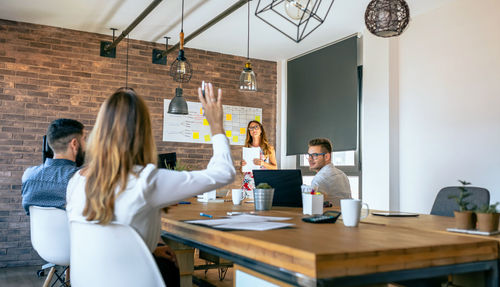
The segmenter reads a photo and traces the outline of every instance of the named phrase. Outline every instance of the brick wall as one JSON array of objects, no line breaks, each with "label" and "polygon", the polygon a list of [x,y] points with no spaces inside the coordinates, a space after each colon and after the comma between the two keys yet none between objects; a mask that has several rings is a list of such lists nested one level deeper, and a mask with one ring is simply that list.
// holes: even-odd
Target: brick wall
[{"label": "brick wall", "polygon": [[[31,247],[28,217],[21,208],[21,176],[27,167],[40,164],[42,138],[50,121],[61,117],[74,118],[85,124],[88,132],[93,125],[101,103],[117,88],[125,85],[126,57],[126,39],[117,46],[117,57],[113,59],[99,56],[100,40],[111,41],[109,36],[38,25],[0,20],[0,267],[38,264],[42,261]],[[223,88],[224,104],[263,108],[263,121],[271,143],[275,146],[276,102],[276,62],[252,60],[253,67],[258,76],[259,92],[255,93],[238,92],[238,80],[245,58],[186,48],[186,56],[192,64],[194,71],[191,81],[183,86],[185,99],[189,101],[197,101],[196,87],[203,80],[212,82],[215,86]],[[153,48],[164,49],[164,45],[142,41],[130,40],[129,49],[129,85],[145,98],[152,113],[154,132],[159,152],[176,152],[180,160],[195,169],[205,167],[211,155],[211,145],[162,142],[163,100],[173,98],[177,85],[168,75],[168,66],[151,64],[151,52]],[[233,159],[239,169],[241,146],[232,146]],[[168,65],[175,59],[176,53],[168,55]],[[238,186],[242,180],[240,176],[232,186]]]}]

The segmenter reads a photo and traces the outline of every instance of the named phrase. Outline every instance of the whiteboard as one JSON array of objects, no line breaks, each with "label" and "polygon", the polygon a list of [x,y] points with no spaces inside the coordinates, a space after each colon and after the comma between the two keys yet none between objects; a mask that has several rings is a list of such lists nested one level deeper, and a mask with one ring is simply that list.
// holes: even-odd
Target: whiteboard
[{"label": "whiteboard", "polygon": [[[168,107],[171,100],[164,99],[163,141],[172,142],[183,142],[196,143],[211,144],[211,136],[209,124],[203,114],[202,106],[200,102],[187,102],[189,114],[187,115],[168,114]],[[250,107],[223,105],[223,124],[226,135],[231,145],[244,145],[246,134],[247,123],[252,120],[256,120],[262,123],[262,109]]]}]

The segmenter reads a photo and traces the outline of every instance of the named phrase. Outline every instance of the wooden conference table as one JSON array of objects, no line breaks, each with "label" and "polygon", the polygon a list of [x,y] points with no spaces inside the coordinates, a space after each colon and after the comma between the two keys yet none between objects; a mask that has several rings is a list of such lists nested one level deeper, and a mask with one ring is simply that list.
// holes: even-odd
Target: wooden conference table
[{"label": "wooden conference table", "polygon": [[[235,281],[237,285],[239,273],[261,279],[279,285],[322,286],[326,285],[343,286],[354,286],[375,283],[391,282],[467,272],[486,271],[487,286],[498,286],[498,241],[482,237],[464,236],[443,231],[448,226],[447,218],[432,216],[423,216],[416,218],[386,218],[370,216],[356,228],[345,227],[340,220],[335,224],[313,224],[302,222],[302,208],[274,207],[270,211],[258,212],[259,215],[292,217],[288,222],[294,223],[295,227],[266,231],[222,231],[207,227],[185,223],[184,220],[201,219],[200,212],[206,213],[216,216],[225,216],[228,211],[253,211],[253,204],[234,206],[231,202],[219,203],[193,203],[171,207],[162,220],[162,227],[169,239],[222,257],[235,262]],[[434,225],[428,228],[424,226],[429,222]]]}]

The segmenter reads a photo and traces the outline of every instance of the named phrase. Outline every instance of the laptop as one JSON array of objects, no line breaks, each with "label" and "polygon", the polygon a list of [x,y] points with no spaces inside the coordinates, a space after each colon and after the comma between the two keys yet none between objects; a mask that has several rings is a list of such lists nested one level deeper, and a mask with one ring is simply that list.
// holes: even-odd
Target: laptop
[{"label": "laptop", "polygon": [[168,153],[158,154],[158,168],[174,169],[176,166],[176,152],[171,152],[173,153]]},{"label": "laptop", "polygon": [[298,169],[289,170],[285,169],[283,170],[253,170],[254,181],[256,186],[261,183],[267,183],[274,188],[273,206],[302,207],[302,199],[301,190],[302,180],[301,171]]}]

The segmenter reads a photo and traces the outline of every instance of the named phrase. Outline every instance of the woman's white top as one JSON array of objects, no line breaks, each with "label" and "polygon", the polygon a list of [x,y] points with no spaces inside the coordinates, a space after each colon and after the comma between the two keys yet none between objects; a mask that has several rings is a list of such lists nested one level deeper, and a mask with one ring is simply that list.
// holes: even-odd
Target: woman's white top
[{"label": "woman's white top", "polygon": [[[223,186],[233,182],[235,175],[235,171],[231,156],[230,147],[225,135],[217,134],[212,137],[213,145],[213,155],[206,169],[198,171],[178,171],[163,169],[159,169],[151,163],[144,167],[136,165],[135,170],[140,173],[137,177],[131,174],[128,179],[127,188],[116,198],[113,222],[129,225],[139,233],[151,251],[156,248],[161,232],[161,209],[168,205],[177,203],[182,200]],[[86,199],[85,190],[86,178],[77,172],[68,183],[66,199],[67,203],[66,209],[69,221],[86,221],[82,214]],[[115,192],[118,193],[119,187]]]}]

